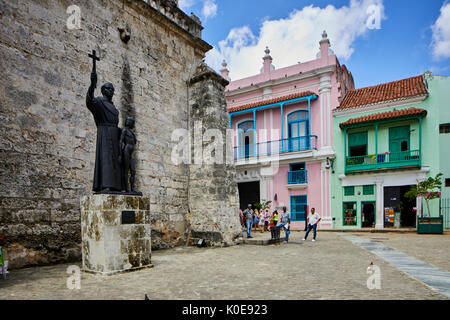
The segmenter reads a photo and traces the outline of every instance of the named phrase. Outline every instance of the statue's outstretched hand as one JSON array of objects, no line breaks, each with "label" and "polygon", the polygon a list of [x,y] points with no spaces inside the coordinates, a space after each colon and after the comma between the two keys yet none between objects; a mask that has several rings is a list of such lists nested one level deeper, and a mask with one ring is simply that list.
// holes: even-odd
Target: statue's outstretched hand
[{"label": "statue's outstretched hand", "polygon": [[94,87],[94,89],[97,85],[97,74],[93,72],[91,74],[91,87]]}]

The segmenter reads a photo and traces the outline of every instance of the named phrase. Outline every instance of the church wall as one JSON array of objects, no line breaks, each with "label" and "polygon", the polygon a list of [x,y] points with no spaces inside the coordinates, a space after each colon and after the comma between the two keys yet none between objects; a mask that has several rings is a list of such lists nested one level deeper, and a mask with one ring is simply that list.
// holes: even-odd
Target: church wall
[{"label": "church wall", "polygon": [[[135,132],[138,140],[134,155],[137,169],[136,188],[150,198],[153,249],[164,248],[184,243],[186,236],[188,165],[173,165],[170,159],[172,146],[171,135],[175,128],[188,128],[187,81],[209,47],[206,43],[169,21],[160,11],[141,1],[97,0],[79,0],[76,4],[81,8],[81,29],[68,30],[66,23],[70,15],[66,11],[73,1],[65,0],[37,0],[27,1],[1,0],[0,5],[0,159],[0,230],[8,241],[5,248],[11,268],[42,264],[80,260],[80,196],[91,193],[95,155],[96,129],[93,117],[85,106],[85,96],[89,85],[92,62],[87,55],[95,48],[101,60],[97,63],[98,81],[96,96],[100,95],[100,87],[106,81],[115,85],[114,103],[120,112],[120,127],[128,115],[136,118]],[[131,37],[127,45],[119,39],[118,27],[127,29]],[[158,0],[158,4],[169,2]]]}]

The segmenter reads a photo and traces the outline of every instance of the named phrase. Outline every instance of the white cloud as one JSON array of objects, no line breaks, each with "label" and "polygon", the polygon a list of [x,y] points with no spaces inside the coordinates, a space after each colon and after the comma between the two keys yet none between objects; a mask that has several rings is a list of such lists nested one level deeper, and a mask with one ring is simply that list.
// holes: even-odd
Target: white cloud
[{"label": "white cloud", "polygon": [[183,10],[184,11],[188,9],[193,6],[196,1],[194,0],[179,0],[178,3],[179,8]]},{"label": "white cloud", "polygon": [[186,12],[199,3],[202,3],[202,11],[201,9],[203,19],[206,20],[209,18],[214,17],[217,13],[218,6],[215,0],[179,0],[178,4],[179,8]]},{"label": "white cloud", "polygon": [[217,11],[217,5],[214,0],[205,0],[203,4],[202,13],[205,19],[208,19],[209,17],[213,17],[216,15]]},{"label": "white cloud", "polygon": [[433,55],[435,59],[450,58],[450,3],[447,3],[442,6],[440,11],[440,15],[432,27],[432,43]]},{"label": "white cloud", "polygon": [[259,35],[255,36],[248,26],[232,29],[225,40],[220,41],[217,47],[208,52],[206,58],[207,63],[215,69],[219,71],[223,59],[227,60],[231,78],[238,79],[257,74],[262,66],[262,59],[265,47],[269,46],[274,62],[277,68],[295,64],[299,61],[303,62],[313,60],[319,50],[319,42],[321,38],[322,31],[326,29],[332,48],[339,58],[346,60],[350,58],[354,51],[352,46],[356,38],[365,34],[373,23],[369,19],[368,9],[375,4],[380,10],[380,18],[383,18],[383,0],[350,0],[349,5],[337,8],[332,5],[322,8],[310,5],[299,10],[293,10],[287,18],[276,20],[265,20],[259,30]]}]

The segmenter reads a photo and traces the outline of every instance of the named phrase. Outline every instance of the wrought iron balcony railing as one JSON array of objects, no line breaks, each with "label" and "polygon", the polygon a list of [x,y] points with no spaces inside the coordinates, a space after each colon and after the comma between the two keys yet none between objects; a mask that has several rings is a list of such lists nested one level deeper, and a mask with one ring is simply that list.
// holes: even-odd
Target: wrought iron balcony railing
[{"label": "wrought iron balcony railing", "polygon": [[258,156],[267,156],[291,152],[304,151],[313,149],[317,150],[317,136],[311,135],[307,136],[270,141],[253,144],[242,145],[234,148],[234,158],[239,159],[248,158]]},{"label": "wrought iron balcony railing", "polygon": [[307,182],[307,170],[301,170],[297,171],[288,171],[287,174],[287,183],[290,184],[306,184]]},{"label": "wrought iron balcony railing", "polygon": [[410,150],[402,152],[390,153],[371,154],[362,156],[350,157],[346,157],[346,171],[353,171],[379,169],[407,166],[420,166],[420,150]]}]

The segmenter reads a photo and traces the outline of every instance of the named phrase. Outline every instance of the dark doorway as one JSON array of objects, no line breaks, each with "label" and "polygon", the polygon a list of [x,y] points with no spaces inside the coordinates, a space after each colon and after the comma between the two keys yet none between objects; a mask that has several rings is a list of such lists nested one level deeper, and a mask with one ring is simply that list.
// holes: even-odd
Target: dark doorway
[{"label": "dark doorway", "polygon": [[409,191],[411,188],[411,186],[401,186],[400,189],[401,199],[400,199],[403,206],[401,213],[401,226],[404,227],[416,227],[416,212],[414,211],[413,210],[416,205],[416,201],[413,199],[409,199],[405,197],[405,193]]},{"label": "dark doorway", "polygon": [[260,203],[260,184],[258,180],[257,182],[239,183],[238,182],[238,186],[240,201],[240,208],[243,210],[247,208],[248,204]]},{"label": "dark doorway", "polygon": [[[416,227],[416,212],[412,210],[415,207],[416,203],[414,199],[410,199],[405,197],[405,193],[410,190],[411,186],[398,186],[394,187],[384,187],[384,211],[388,208],[394,209],[394,212],[400,212],[400,227]],[[383,211],[384,225],[386,227],[393,227],[392,218],[389,223]]]},{"label": "dark doorway", "polygon": [[249,157],[250,149],[250,140],[249,136],[246,136],[245,139],[245,158],[248,158]]},{"label": "dark doorway", "polygon": [[375,202],[363,202],[362,205],[362,227],[365,228],[371,228],[375,227]]}]

